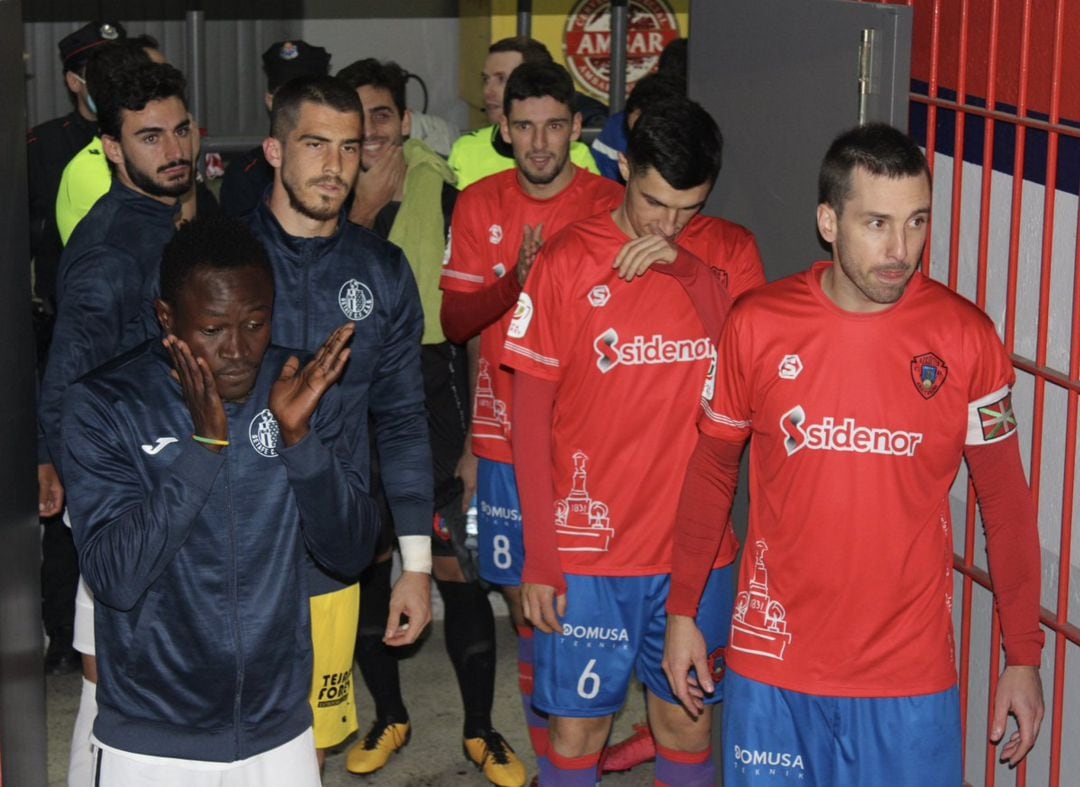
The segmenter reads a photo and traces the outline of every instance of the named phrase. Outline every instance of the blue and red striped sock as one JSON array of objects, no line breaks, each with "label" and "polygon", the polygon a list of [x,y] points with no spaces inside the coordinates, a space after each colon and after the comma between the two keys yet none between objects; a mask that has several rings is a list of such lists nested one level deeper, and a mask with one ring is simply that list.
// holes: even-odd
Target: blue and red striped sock
[{"label": "blue and red striped sock", "polygon": [[541,759],[545,754],[548,746],[548,721],[546,715],[537,712],[532,706],[533,684],[533,629],[529,626],[518,626],[517,630],[518,634],[518,666],[519,688],[531,742],[536,756]]},{"label": "blue and red striped sock", "polygon": [[654,787],[712,787],[716,782],[716,771],[713,759],[711,746],[703,752],[684,752],[667,749],[657,744]]},{"label": "blue and red striped sock", "polygon": [[600,752],[573,758],[562,757],[549,745],[546,757],[539,761],[539,787],[596,787],[599,779],[599,768]]}]

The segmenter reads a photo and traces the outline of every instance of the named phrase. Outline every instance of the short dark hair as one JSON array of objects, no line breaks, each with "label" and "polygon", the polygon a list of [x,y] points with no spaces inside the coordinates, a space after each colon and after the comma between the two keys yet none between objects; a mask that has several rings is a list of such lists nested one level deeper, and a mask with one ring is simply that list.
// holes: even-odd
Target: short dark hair
[{"label": "short dark hair", "polygon": [[143,45],[136,40],[128,38],[118,40],[110,44],[93,50],[87,62],[85,72],[86,90],[96,104],[98,94],[104,95],[108,90],[109,83],[113,81],[114,73],[152,62]]},{"label": "short dark hair", "polygon": [[658,61],[657,73],[668,75],[685,81],[687,80],[688,44],[688,39],[684,37],[672,40],[662,51]]},{"label": "short dark hair", "polygon": [[406,110],[406,86],[409,75],[401,66],[392,61],[381,62],[374,58],[366,58],[352,63],[338,72],[337,77],[354,90],[364,86],[388,90],[399,113],[403,117]]},{"label": "short dark hair", "polygon": [[362,117],[362,107],[356,92],[343,81],[335,77],[325,76],[306,76],[293,79],[283,84],[274,94],[271,111],[271,136],[283,142],[297,124],[301,105],[306,102],[329,107],[341,113],[354,112]]},{"label": "short dark hair", "polygon": [[515,36],[502,39],[491,44],[488,50],[489,54],[505,52],[517,52],[522,55],[523,63],[552,63],[553,59],[548,49],[541,41],[525,36]]},{"label": "short dark hair", "polygon": [[120,139],[124,110],[138,112],[144,109],[148,103],[175,97],[186,106],[186,82],[182,74],[171,65],[148,62],[137,62],[125,68],[112,70],[106,79],[99,79],[91,90],[97,109],[98,124],[102,134]]},{"label": "short dark hair", "polygon": [[819,174],[818,189],[818,204],[829,204],[839,215],[852,190],[852,173],[858,166],[873,175],[897,178],[925,175],[929,184],[931,175],[926,157],[912,138],[894,127],[884,123],[870,123],[844,132],[834,139],[823,160]]},{"label": "short dark hair", "polygon": [[196,218],[180,227],[164,248],[160,269],[160,298],[166,302],[175,305],[196,269],[233,270],[251,267],[263,271],[273,287],[273,269],[264,246],[255,237],[245,223],[222,214]]},{"label": "short dark hair", "polygon": [[512,102],[533,98],[551,97],[558,102],[567,106],[572,113],[576,111],[575,92],[571,76],[563,66],[550,62],[534,62],[521,64],[513,70],[508,79],[504,90],[503,107],[505,115],[509,118]]},{"label": "short dark hair", "polygon": [[659,73],[653,73],[645,76],[636,83],[624,107],[624,112],[627,117],[635,111],[643,111],[647,106],[674,96],[686,96],[686,82],[675,77]]},{"label": "short dark hair", "polygon": [[646,106],[629,135],[626,153],[632,176],[650,167],[656,170],[671,187],[678,190],[684,190],[715,181],[721,168],[723,139],[716,122],[699,104],[684,96],[673,96]]}]

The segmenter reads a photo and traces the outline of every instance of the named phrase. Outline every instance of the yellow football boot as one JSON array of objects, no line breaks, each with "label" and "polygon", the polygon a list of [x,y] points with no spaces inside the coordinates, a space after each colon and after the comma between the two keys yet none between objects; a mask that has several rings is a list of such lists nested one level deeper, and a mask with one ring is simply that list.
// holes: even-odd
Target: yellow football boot
[{"label": "yellow football boot", "polygon": [[375,772],[385,766],[391,755],[405,746],[409,741],[411,730],[409,722],[395,723],[377,719],[365,736],[348,750],[346,757],[346,770],[354,774],[367,774]]},{"label": "yellow football boot", "polygon": [[463,739],[463,747],[466,758],[476,766],[492,784],[498,787],[524,787],[527,780],[527,774],[525,766],[502,736],[494,730],[489,730],[481,737]]}]

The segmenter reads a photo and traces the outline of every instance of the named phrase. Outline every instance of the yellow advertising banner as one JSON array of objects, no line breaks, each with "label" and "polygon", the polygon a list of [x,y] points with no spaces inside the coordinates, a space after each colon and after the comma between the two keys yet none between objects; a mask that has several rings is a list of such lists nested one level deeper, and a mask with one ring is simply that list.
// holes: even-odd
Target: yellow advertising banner
[{"label": "yellow advertising banner", "polygon": [[[610,83],[611,7],[609,0],[532,0],[531,36],[546,45],[554,59],[569,70],[579,91],[607,103]],[[628,0],[627,91],[642,77],[655,69],[660,53],[671,40],[689,35],[689,0]],[[488,44],[517,34],[517,0],[460,0],[462,25],[461,72],[462,97],[475,107],[480,107],[479,76]]]}]

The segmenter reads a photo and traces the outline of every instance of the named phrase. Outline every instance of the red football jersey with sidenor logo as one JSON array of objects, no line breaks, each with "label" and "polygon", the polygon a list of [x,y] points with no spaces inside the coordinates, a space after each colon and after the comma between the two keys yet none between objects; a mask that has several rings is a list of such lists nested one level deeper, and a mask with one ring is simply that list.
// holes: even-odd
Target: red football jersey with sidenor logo
[{"label": "red football jersey with sidenor logo", "polygon": [[830,696],[906,696],[944,691],[957,682],[952,622],[953,584],[949,493],[966,447],[1012,438],[1016,426],[1009,395],[1015,372],[989,318],[971,303],[918,272],[898,302],[880,313],[856,314],[837,308],[821,289],[821,274],[833,263],[823,262],[809,270],[753,292],[733,309],[722,335],[715,393],[699,423],[703,433],[735,442],[753,436],[750,454],[750,522],[727,655],[729,666],[743,676],[787,689]]},{"label": "red football jersey with sidenor logo", "polygon": [[[621,576],[670,573],[675,509],[686,465],[697,438],[696,422],[705,395],[710,394],[715,349],[684,287],[674,278],[652,270],[628,283],[617,277],[612,262],[629,239],[606,212],[570,226],[545,246],[525,288],[508,331],[502,360],[507,366],[557,383],[552,427],[555,503],[554,520],[562,570],[574,574]],[[719,219],[696,216],[676,239],[679,247],[725,272],[732,297],[765,281],[754,237],[745,228]],[[723,566],[734,560],[734,543],[715,563]]]},{"label": "red football jersey with sidenor logo", "polygon": [[[525,193],[518,182],[516,169],[495,174],[468,187],[458,198],[452,219],[450,249],[442,273],[440,285],[442,289],[468,293],[483,290],[514,270],[526,226],[543,225],[542,238],[546,241],[567,224],[586,218],[598,212],[614,210],[621,202],[623,189],[619,184],[575,167],[575,176],[569,185],[555,197],[545,200],[536,199]],[[514,313],[511,308],[500,320],[484,329],[481,335],[479,370],[475,389],[472,428],[473,452],[479,457],[512,464],[511,437],[512,376],[499,364],[504,336]]]}]

